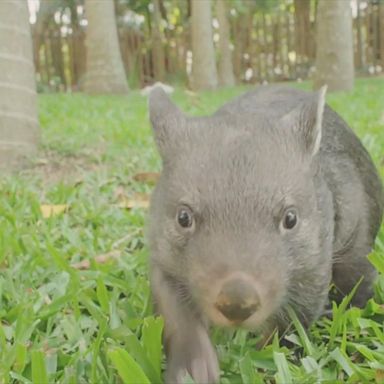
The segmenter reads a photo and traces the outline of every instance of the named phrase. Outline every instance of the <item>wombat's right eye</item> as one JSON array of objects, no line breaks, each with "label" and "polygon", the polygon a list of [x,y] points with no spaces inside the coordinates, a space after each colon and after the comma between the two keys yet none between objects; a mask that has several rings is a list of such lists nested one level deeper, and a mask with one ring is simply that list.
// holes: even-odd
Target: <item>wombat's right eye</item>
[{"label": "wombat's right eye", "polygon": [[183,228],[188,229],[186,228],[191,228],[194,222],[193,213],[189,207],[185,206],[181,206],[183,207],[180,207],[177,213],[177,221],[179,225]]},{"label": "wombat's right eye", "polygon": [[296,210],[291,208],[292,209],[287,210],[284,215],[283,221],[282,223],[284,228],[289,230],[294,228],[296,226],[297,222],[297,214]]}]

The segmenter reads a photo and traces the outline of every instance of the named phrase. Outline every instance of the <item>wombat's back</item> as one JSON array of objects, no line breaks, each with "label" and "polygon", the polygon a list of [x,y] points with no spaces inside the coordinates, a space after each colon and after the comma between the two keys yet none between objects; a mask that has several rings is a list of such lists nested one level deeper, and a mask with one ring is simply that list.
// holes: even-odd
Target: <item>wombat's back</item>
[{"label": "wombat's back", "polygon": [[[345,198],[345,203],[359,203],[365,206],[355,206],[356,211],[368,209],[367,219],[369,227],[368,239],[373,242],[381,223],[384,204],[384,195],[381,182],[374,165],[368,153],[358,138],[341,117],[334,111],[326,105],[323,118],[323,129],[320,150],[321,162],[324,176],[333,195],[337,219],[342,223],[352,219],[343,212],[338,212],[343,208],[336,205]],[[275,120],[282,117],[296,107],[301,101],[305,101],[309,94],[304,91],[283,86],[260,86],[256,90],[249,92],[226,104],[216,112],[216,115],[222,114],[251,115],[255,120],[259,116]],[[344,239],[349,237],[350,228],[342,228],[336,223],[336,241],[342,249]],[[353,194],[359,189],[355,181],[361,185],[364,192],[364,201],[354,201]],[[337,231],[341,232],[339,240]]]}]

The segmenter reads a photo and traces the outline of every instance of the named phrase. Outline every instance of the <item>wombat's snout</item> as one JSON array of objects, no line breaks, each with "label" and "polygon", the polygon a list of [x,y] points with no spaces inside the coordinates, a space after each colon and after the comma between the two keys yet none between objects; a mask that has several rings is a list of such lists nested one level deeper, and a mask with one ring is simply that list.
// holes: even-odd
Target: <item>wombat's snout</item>
[{"label": "wombat's snout", "polygon": [[224,284],[217,298],[215,305],[218,310],[230,321],[236,323],[240,323],[244,321],[257,311],[260,305],[260,301],[259,296],[254,286],[248,281],[242,278],[236,277],[238,278],[233,278]]}]

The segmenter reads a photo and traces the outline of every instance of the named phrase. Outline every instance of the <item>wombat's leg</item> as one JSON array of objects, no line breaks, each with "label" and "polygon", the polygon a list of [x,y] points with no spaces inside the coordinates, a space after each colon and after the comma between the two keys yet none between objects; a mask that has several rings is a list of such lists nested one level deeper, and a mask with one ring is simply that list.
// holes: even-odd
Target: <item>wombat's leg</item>
[{"label": "wombat's leg", "polygon": [[331,294],[331,299],[340,302],[345,295],[349,294],[362,277],[363,278],[352,300],[352,304],[356,306],[363,307],[369,298],[371,298],[373,293],[373,282],[376,277],[376,272],[374,268],[367,258],[367,256],[371,250],[369,246],[358,246],[359,241],[358,236],[355,240],[353,245],[335,254],[334,259],[335,260],[333,268],[333,281],[336,287],[337,293],[334,295]]},{"label": "wombat's leg", "polygon": [[218,382],[219,376],[219,368],[216,353],[209,338],[208,332],[205,326],[189,308],[187,304],[183,303],[177,292],[159,269],[155,267],[152,273],[152,287],[157,310],[163,316],[165,321],[164,336],[164,341],[167,358],[167,366],[165,378],[166,383],[182,383],[187,373],[189,373],[196,383],[214,383]]}]

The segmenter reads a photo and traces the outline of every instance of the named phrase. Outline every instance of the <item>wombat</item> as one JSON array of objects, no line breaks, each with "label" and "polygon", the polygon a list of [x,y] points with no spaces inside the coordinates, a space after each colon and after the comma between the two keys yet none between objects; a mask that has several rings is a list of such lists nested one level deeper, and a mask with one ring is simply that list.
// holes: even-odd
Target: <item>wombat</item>
[{"label": "wombat", "polygon": [[369,155],[359,140],[341,117],[325,104],[325,89],[312,93],[280,86],[258,88],[230,102],[208,117],[187,117],[175,106],[161,89],[154,89],[149,98],[150,117],[157,146],[163,162],[163,170],[152,197],[150,214],[149,241],[151,256],[151,283],[157,311],[165,318],[164,342],[167,359],[166,382],[180,384],[187,373],[198,383],[218,382],[219,368],[215,351],[208,334],[208,325],[239,326],[267,333],[276,328],[283,329],[289,324],[288,305],[295,310],[303,324],[308,325],[322,314],[328,301],[328,293],[331,282],[338,288],[338,299],[350,292],[363,276],[352,303],[361,307],[371,295],[375,271],[366,257],[371,250],[382,219],[384,197],[380,179]]}]

